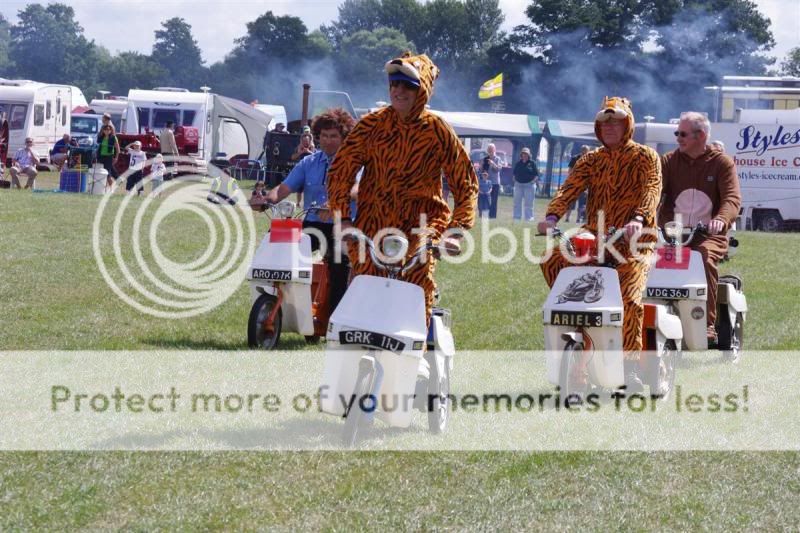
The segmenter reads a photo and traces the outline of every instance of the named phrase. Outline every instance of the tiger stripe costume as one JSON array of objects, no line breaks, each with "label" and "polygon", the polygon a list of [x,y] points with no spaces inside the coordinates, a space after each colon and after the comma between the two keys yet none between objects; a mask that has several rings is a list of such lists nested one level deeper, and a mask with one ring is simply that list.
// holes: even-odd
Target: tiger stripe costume
[{"label": "tiger stripe costume", "polygon": [[[442,119],[424,108],[430,99],[439,70],[426,55],[413,56],[407,52],[403,57],[387,62],[387,73],[392,68],[413,74],[419,83],[417,98],[404,121],[392,106],[386,107],[362,117],[338,151],[328,173],[328,188],[329,204],[333,212],[340,212],[343,219],[350,218],[350,192],[360,167],[364,170],[359,186],[355,227],[373,239],[378,231],[390,227],[400,229],[409,240],[409,256],[418,248],[422,234],[412,234],[412,230],[419,227],[421,218],[426,219],[426,236],[436,241],[447,228],[470,229],[474,223],[478,181],[468,155],[452,128]],[[431,259],[406,274],[405,280],[420,286],[425,290],[427,315],[429,319],[435,291],[434,273],[435,261]],[[358,263],[355,247],[350,247],[354,275],[384,275],[367,258],[365,263]],[[442,195],[442,178],[444,174],[454,199],[453,213]]]},{"label": "tiger stripe costume", "polygon": [[[583,156],[576,164],[561,190],[548,206],[547,215],[560,219],[566,212],[569,206],[584,190],[588,189],[587,220],[585,227],[596,234],[598,227],[598,214],[603,210],[605,218],[605,232],[611,226],[622,228],[638,216],[642,218],[642,227],[655,230],[657,208],[661,193],[661,170],[659,156],[653,149],[633,142],[634,121],[631,106],[627,99],[615,97],[604,100],[601,112],[625,113],[627,126],[621,143],[612,149],[606,145]],[[647,278],[652,250],[639,251],[643,260],[637,261],[631,259],[632,254],[627,240],[621,238],[614,245],[627,262],[616,267],[619,276],[623,301],[623,348],[627,359],[638,360],[642,346],[642,327],[644,311],[642,297]],[[556,249],[554,255],[541,266],[546,281],[551,288],[560,270],[570,264]],[[655,242],[655,236],[646,234],[639,239],[640,244]],[[601,142],[600,121],[595,120],[595,134]]]}]

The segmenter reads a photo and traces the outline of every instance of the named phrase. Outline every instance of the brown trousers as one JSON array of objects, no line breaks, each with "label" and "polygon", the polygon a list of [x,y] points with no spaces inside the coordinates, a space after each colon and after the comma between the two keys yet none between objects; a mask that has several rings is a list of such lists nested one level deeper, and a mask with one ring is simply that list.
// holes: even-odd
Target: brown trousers
[{"label": "brown trousers", "polygon": [[724,256],[728,248],[728,239],[726,235],[715,235],[701,239],[695,238],[689,245],[691,249],[700,252],[704,263],[707,285],[707,325],[711,326],[715,324],[717,312],[717,295],[719,274],[718,263]]}]

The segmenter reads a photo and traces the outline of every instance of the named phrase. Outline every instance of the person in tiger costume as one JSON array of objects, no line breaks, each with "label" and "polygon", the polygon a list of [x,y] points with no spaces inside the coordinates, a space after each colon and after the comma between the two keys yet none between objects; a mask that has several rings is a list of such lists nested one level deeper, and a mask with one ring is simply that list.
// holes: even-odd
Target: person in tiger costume
[{"label": "person in tiger costume", "polygon": [[[653,149],[633,142],[634,120],[631,104],[625,97],[606,97],[595,119],[595,134],[603,146],[579,159],[562,188],[548,206],[545,221],[539,224],[539,231],[544,234],[548,228],[552,228],[584,190],[589,189],[585,228],[596,234],[598,230],[598,216],[601,212],[605,218],[603,232],[611,226],[624,229],[626,239],[618,239],[613,245],[625,260],[616,267],[619,277],[623,301],[623,344],[627,392],[639,392],[643,389],[638,362],[642,348],[642,330],[644,310],[641,297],[645,288],[656,230],[656,213],[662,189],[660,159]],[[560,270],[570,263],[555,249],[553,255],[541,265],[546,282],[552,287]],[[638,234],[638,251],[629,241]]]},{"label": "person in tiger costume", "polygon": [[[460,230],[467,230],[474,225],[478,182],[469,156],[451,127],[441,118],[427,110],[439,69],[426,55],[415,55],[407,53],[386,63],[391,105],[362,117],[350,133],[337,153],[329,170],[328,201],[333,212],[340,214],[342,231],[354,227],[373,239],[383,228],[398,228],[409,241],[409,257],[428,239],[441,242],[446,252],[456,254],[460,251]],[[434,275],[435,261],[430,256],[428,261],[407,273],[404,279],[424,288],[426,301],[426,319],[430,318],[435,289]],[[366,257],[363,263],[358,261],[357,247],[352,246],[349,252],[354,275],[385,275]],[[357,217],[351,221],[350,195],[357,173],[363,166],[364,170],[359,185],[357,203]],[[442,175],[447,179],[454,202],[452,213],[442,194]],[[425,231],[419,232],[422,222]],[[444,232],[454,229],[442,238]]]}]

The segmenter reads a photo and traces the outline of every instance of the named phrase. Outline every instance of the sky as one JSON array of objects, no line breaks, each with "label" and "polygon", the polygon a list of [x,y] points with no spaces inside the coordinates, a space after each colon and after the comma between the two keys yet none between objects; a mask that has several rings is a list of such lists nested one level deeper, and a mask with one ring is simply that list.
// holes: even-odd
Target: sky
[{"label": "sky", "polygon": [[[137,51],[147,54],[151,52],[154,39],[154,31],[160,28],[160,22],[173,17],[182,17],[189,23],[207,64],[219,61],[234,47],[233,40],[246,32],[245,25],[267,11],[280,15],[299,16],[311,31],[337,18],[340,0],[158,0],[61,0],[73,7],[86,37],[107,48],[113,53],[124,51]],[[800,46],[800,0],[755,0],[760,12],[771,20],[776,45],[771,54],[781,62],[791,48]],[[509,31],[515,26],[527,22],[524,11],[530,0],[498,0],[506,19],[502,29]],[[16,22],[16,13],[30,2],[11,0],[1,0],[0,11],[11,23]]]}]

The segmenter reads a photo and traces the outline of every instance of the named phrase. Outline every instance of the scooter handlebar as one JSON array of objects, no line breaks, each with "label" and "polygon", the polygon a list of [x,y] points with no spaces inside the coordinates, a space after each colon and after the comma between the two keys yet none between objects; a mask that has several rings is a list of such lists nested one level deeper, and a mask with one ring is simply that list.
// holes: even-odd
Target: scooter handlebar
[{"label": "scooter handlebar", "polygon": [[658,232],[659,244],[687,246],[693,239],[696,234],[702,234],[707,233],[708,227],[701,222],[699,222],[689,230],[687,234],[686,230],[682,232],[682,237],[680,241],[673,241],[665,237],[663,229],[658,226]]},{"label": "scooter handlebar", "polygon": [[350,235],[357,240],[364,242],[369,253],[373,263],[380,270],[403,274],[414,269],[419,263],[425,253],[430,250],[438,249],[438,246],[430,241],[426,241],[424,245],[420,246],[411,258],[406,263],[401,265],[399,261],[394,263],[385,261],[386,258],[384,254],[378,254],[377,247],[373,240],[363,233],[359,231]]}]

